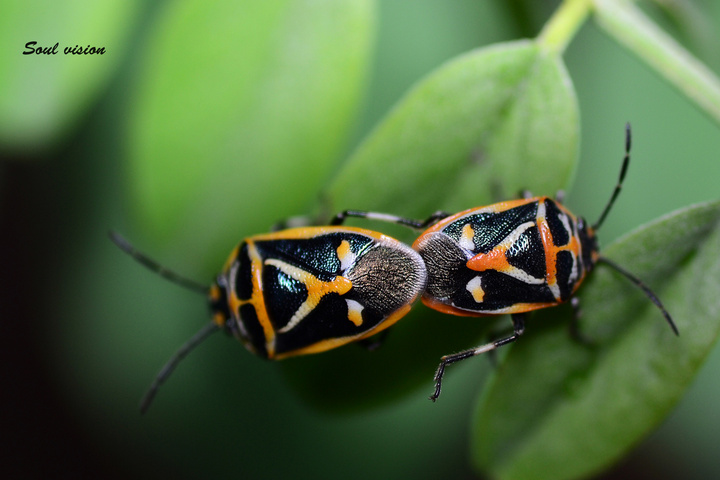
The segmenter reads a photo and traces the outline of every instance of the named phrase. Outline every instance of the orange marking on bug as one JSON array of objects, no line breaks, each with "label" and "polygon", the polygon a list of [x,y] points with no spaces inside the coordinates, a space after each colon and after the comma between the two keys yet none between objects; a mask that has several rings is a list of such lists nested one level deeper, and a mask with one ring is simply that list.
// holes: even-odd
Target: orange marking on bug
[{"label": "orange marking on bug", "polygon": [[471,224],[468,223],[463,227],[461,237],[459,242],[460,246],[468,250],[474,250],[475,248],[474,240],[475,232]]},{"label": "orange marking on bug", "polygon": [[467,261],[467,267],[472,270],[481,272],[487,270],[495,270],[501,272],[506,271],[513,268],[508,262],[506,255],[507,247],[503,246],[499,246],[486,253],[477,254]]},{"label": "orange marking on bug", "polygon": [[449,314],[456,316],[479,317],[503,314],[522,313],[545,308],[557,305],[557,302],[531,303],[517,303],[505,308],[492,310],[480,311],[464,310],[451,305],[446,304],[434,299],[422,297],[422,303],[428,307],[442,313]]},{"label": "orange marking on bug", "polygon": [[525,222],[517,227],[504,238],[497,246],[487,253],[481,253],[476,255],[466,262],[467,268],[477,271],[494,270],[529,283],[542,283],[544,279],[536,279],[523,270],[511,265],[507,257],[507,251],[512,248],[521,237],[527,230],[535,225],[534,222]]},{"label": "orange marking on bug", "polygon": [[364,309],[363,305],[356,301],[352,300],[346,300],[348,308],[348,318],[355,326],[359,327],[363,324],[362,311]]},{"label": "orange marking on bug", "polygon": [[268,358],[271,359],[275,357],[275,330],[269,318],[265,304],[265,300],[263,292],[262,272],[263,266],[262,259],[257,249],[253,240],[246,240],[248,253],[251,263],[251,273],[252,293],[250,299],[240,299],[234,291],[230,292],[228,299],[230,310],[233,316],[240,319],[240,308],[244,305],[249,304],[253,306],[260,324],[264,333]]},{"label": "orange marking on bug", "polygon": [[223,267],[222,272],[224,273],[228,272],[231,267],[235,261],[237,257],[237,255],[239,251],[240,245],[236,245],[229,256],[228,257]]},{"label": "orange marking on bug", "polygon": [[[537,219],[537,223],[546,256],[546,282],[551,287],[557,285],[557,258],[559,253],[563,251],[569,251],[578,259],[581,254],[581,246],[576,235],[571,235],[567,245],[557,246],[554,242],[550,228],[546,218],[543,216]],[[579,285],[581,279],[575,279],[576,285]]]},{"label": "orange marking on bug", "polygon": [[428,234],[441,231],[448,225],[457,221],[463,217],[470,215],[474,215],[482,213],[497,213],[509,210],[513,208],[537,201],[540,197],[535,197],[527,199],[519,199],[501,202],[480,208],[473,208],[465,210],[449,216],[439,221],[426,230],[413,244],[413,248],[417,245],[418,241]]},{"label": "orange marking on bug", "polygon": [[341,270],[345,270],[351,266],[354,262],[357,256],[355,254],[351,249],[350,244],[347,240],[343,240],[336,250],[337,255],[339,260],[341,264]]},{"label": "orange marking on bug", "polygon": [[220,327],[224,327],[226,323],[227,318],[222,314],[218,312],[217,312],[213,314],[212,322],[216,325]]},{"label": "orange marking on bug", "polygon": [[[208,296],[211,302],[217,302],[221,297],[221,290],[217,284],[213,284],[209,289]],[[227,319],[226,319],[225,315],[219,312],[215,312],[213,316],[213,322],[220,327],[224,327]]]},{"label": "orange marking on bug", "polygon": [[423,304],[430,308],[443,313],[458,316],[464,316],[473,317],[486,316],[490,314],[485,313],[474,311],[469,311],[460,309],[451,305],[446,304],[434,299],[423,296],[421,300]]},{"label": "orange marking on bug", "polygon": [[307,299],[297,310],[285,326],[277,331],[281,334],[289,331],[293,328],[311,312],[319,303],[324,296],[330,293],[336,293],[342,296],[352,288],[352,282],[346,278],[338,275],[328,282],[323,281],[310,273],[304,270],[277,259],[267,259],[264,264],[273,266],[292,278],[304,284],[308,293]]},{"label": "orange marking on bug", "polygon": [[485,292],[483,288],[482,289],[482,284],[481,277],[477,276],[471,280],[467,283],[466,288],[471,294],[475,302],[482,303],[484,299]]},{"label": "orange marking on bug", "polygon": [[[250,237],[250,240],[257,241],[287,240],[290,239],[307,239],[316,237],[321,235],[338,233],[337,227],[322,226],[316,227],[302,227],[292,228],[264,234],[260,234]],[[353,227],[342,227],[342,232],[349,233],[355,233],[380,240],[390,238],[381,233],[361,228]]]},{"label": "orange marking on bug", "polygon": [[318,353],[333,349],[351,342],[368,338],[388,328],[394,324],[407,314],[411,308],[411,304],[403,305],[403,306],[390,315],[382,322],[374,328],[368,331],[356,335],[326,339],[311,345],[277,355],[276,359],[278,360],[294,356]]}]

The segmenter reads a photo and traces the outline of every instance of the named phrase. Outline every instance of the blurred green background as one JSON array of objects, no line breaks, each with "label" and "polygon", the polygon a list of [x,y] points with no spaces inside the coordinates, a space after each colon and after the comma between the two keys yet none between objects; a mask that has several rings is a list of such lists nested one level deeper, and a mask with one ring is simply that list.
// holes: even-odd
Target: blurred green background
[{"label": "blurred green background", "polygon": [[[267,168],[260,157],[217,166],[219,173],[246,179],[247,204],[238,207],[237,224],[201,229],[201,219],[224,207],[221,195],[197,200],[190,191],[184,201],[197,203],[194,213],[145,212],[137,206],[138,188],[133,180],[146,126],[138,124],[150,87],[147,75],[175,45],[160,45],[152,40],[167,21],[172,1],[142,7],[132,2],[96,4],[77,0],[44,8],[42,3],[3,2],[14,22],[0,34],[0,103],[3,107],[0,227],[4,257],[2,273],[2,360],[5,382],[3,470],[15,478],[66,477],[281,478],[474,478],[467,460],[467,432],[471,407],[489,367],[482,359],[453,367],[445,394],[436,405],[428,401],[432,371],[427,371],[427,384],[380,406],[342,414],[320,411],[291,389],[287,369],[251,356],[239,344],[216,334],[182,363],[146,416],[140,417],[136,403],[161,365],[208,318],[203,300],[155,277],[125,257],[106,239],[107,229],[118,229],[155,258],[190,277],[208,281],[233,246],[217,239],[232,233],[235,239],[264,230],[283,216],[305,213],[315,202],[307,193],[276,211],[278,218],[265,218],[253,192],[272,191],[274,184],[261,175]],[[604,243],[660,215],[695,202],[718,198],[720,137],[718,126],[632,56],[606,37],[590,21],[571,44],[564,56],[579,99],[582,135],[580,164],[566,203],[575,211],[595,219],[615,182],[621,156],[624,122],[633,123],[633,163],[622,194],[601,235]],[[387,0],[376,4],[369,57],[353,68],[369,68],[362,98],[345,106],[351,121],[349,138],[332,138],[325,152],[327,166],[295,181],[319,189],[348,154],[414,82],[452,57],[479,46],[536,35],[557,2],[450,0]],[[720,475],[716,442],[720,442],[720,381],[714,373],[720,366],[720,352],[716,348],[683,401],[665,423],[605,478],[633,477],[637,473],[658,478],[708,478]],[[657,19],[716,72],[720,71],[720,6],[710,1],[697,4],[703,22],[688,30],[653,11]],[[103,57],[21,56],[24,44],[40,36],[50,45],[82,37],[109,48]],[[228,63],[258,45],[224,45],[221,32],[212,40]],[[218,52],[188,51],[185,68],[202,70]],[[168,168],[204,160],[201,156],[170,159]],[[393,338],[404,335],[401,321],[383,348],[393,349]],[[464,328],[459,320],[446,320],[437,328]],[[45,74],[48,62],[56,64],[55,76]],[[189,17],[188,25],[203,25],[201,17]]]}]

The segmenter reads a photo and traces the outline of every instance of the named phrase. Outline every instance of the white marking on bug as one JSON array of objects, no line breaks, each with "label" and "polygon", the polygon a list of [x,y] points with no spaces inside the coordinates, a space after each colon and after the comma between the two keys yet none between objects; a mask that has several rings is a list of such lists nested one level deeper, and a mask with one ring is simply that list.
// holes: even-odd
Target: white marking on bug
[{"label": "white marking on bug", "polygon": [[398,223],[402,218],[394,215],[373,212],[369,212],[364,216],[368,219],[382,221],[392,223]]},{"label": "white marking on bug", "polygon": [[[547,225],[546,212],[545,202],[538,202],[538,209],[536,217],[537,224],[543,223]],[[544,279],[547,283],[549,289],[556,300],[560,300],[560,290],[555,277],[554,281],[550,282]]]},{"label": "white marking on bug", "polygon": [[[504,239],[500,242],[499,246],[502,247],[507,251],[511,250],[512,246],[516,244],[525,232],[536,225],[534,222],[529,221],[520,225],[514,230]],[[503,270],[502,273],[526,283],[535,285],[539,285],[545,283],[545,277],[540,278],[535,277],[523,270],[511,265],[507,269]]]},{"label": "white marking on bug", "polygon": [[280,333],[285,333],[291,330],[301,322],[314,308],[306,300],[298,309],[287,324],[282,328],[277,331]]},{"label": "white marking on bug", "polygon": [[542,201],[538,202],[536,203],[538,203],[538,207],[536,215],[536,220],[539,224],[540,221],[544,221],[546,218],[546,210],[545,203]]},{"label": "white marking on bug", "polygon": [[264,264],[274,266],[285,274],[305,285],[308,291],[308,297],[296,311],[285,326],[278,330],[278,333],[285,333],[291,330],[301,322],[319,303],[322,297],[327,293],[334,292],[341,295],[347,292],[352,286],[351,282],[342,276],[336,276],[331,282],[324,282],[308,272],[299,268],[277,259],[267,259]]},{"label": "white marking on bug", "polygon": [[474,350],[474,355],[478,355],[487,352],[496,348],[496,347],[493,343],[489,343],[487,344],[479,347]]},{"label": "white marking on bug", "polygon": [[[310,275],[308,272],[282,261],[275,259],[265,259],[265,264],[274,266],[284,273],[292,278],[305,284],[308,282]],[[307,299],[300,307],[299,307],[285,326],[278,330],[278,333],[285,333],[291,330],[311,312],[313,308]]]},{"label": "white marking on bug", "polygon": [[[578,278],[579,275],[578,268],[577,256],[571,250],[567,250],[572,254],[573,263],[569,277],[569,283],[574,284]],[[567,232],[569,238],[573,238],[573,229],[566,214],[561,214],[560,219],[563,225]]]},{"label": "white marking on bug", "polygon": [[502,272],[502,273],[528,284],[536,285],[540,285],[544,283],[546,279],[532,276],[525,271],[516,267],[512,267]]},{"label": "white marking on bug", "polygon": [[482,303],[484,299],[484,295],[485,293],[482,287],[482,280],[480,276],[476,276],[471,280],[467,283],[466,288],[471,294],[476,303]]},{"label": "white marking on bug", "polygon": [[459,241],[460,246],[466,250],[475,251],[475,245],[474,240],[475,232],[470,223],[468,223],[463,227],[461,237]]},{"label": "white marking on bug", "polygon": [[505,247],[508,251],[514,245],[525,232],[525,231],[534,226],[536,226],[534,222],[529,221],[520,225],[515,229],[504,239],[500,242],[499,246]]},{"label": "white marking on bug", "polygon": [[565,229],[569,237],[571,238],[573,234],[572,229],[570,225],[569,220],[566,214],[562,213],[558,216]]},{"label": "white marking on bug", "polygon": [[343,240],[341,244],[337,249],[336,252],[341,265],[341,271],[344,272],[354,264],[357,258],[357,256],[351,249],[349,242]]},{"label": "white marking on bug", "polygon": [[347,299],[346,301],[348,309],[348,319],[357,327],[361,326],[363,322],[362,313],[364,306],[358,302],[354,300]]},{"label": "white marking on bug", "polygon": [[548,283],[548,287],[551,292],[553,296],[556,300],[560,301],[561,297],[561,294],[560,289],[556,281],[552,283]]}]

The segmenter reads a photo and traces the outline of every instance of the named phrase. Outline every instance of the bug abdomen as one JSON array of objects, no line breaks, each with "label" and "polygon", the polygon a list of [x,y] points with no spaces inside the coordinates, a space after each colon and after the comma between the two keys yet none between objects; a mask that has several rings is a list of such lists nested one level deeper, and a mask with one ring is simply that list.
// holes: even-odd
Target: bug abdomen
[{"label": "bug abdomen", "polygon": [[424,298],[426,304],[438,310],[461,315],[475,315],[524,312],[558,304],[568,299],[579,284],[584,274],[575,218],[547,196],[492,205],[459,213],[443,220],[425,232],[413,245],[426,262],[428,273],[428,285]]},{"label": "bug abdomen", "polygon": [[424,263],[418,254],[408,246],[381,234],[361,229],[310,227],[248,238],[239,248],[236,259],[230,263],[227,284],[232,287],[228,297],[229,309],[236,325],[233,332],[253,352],[271,360],[297,355],[322,352],[350,342],[368,337],[388,327],[409,311],[411,304],[419,297],[425,286],[426,276]]},{"label": "bug abdomen", "polygon": [[[459,315],[478,315],[504,313],[512,313],[520,310],[525,311],[554,303],[554,298],[542,275],[538,278],[519,274],[511,275],[489,268],[480,271],[469,268],[468,265],[476,256],[442,233],[434,233],[427,236],[415,245],[426,264],[428,275],[428,284],[423,300],[426,305],[438,310]],[[526,304],[534,304],[532,309]],[[517,278],[523,276],[527,278]]]}]

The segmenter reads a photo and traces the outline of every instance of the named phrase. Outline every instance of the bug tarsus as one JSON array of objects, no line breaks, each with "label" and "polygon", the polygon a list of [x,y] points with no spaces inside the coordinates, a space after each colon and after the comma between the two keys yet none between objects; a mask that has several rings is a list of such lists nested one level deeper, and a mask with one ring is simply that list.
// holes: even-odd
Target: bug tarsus
[{"label": "bug tarsus", "polygon": [[478,347],[442,357],[434,378],[435,384],[435,392],[429,397],[434,403],[440,395],[442,386],[442,381],[445,371],[447,365],[490,351],[515,341],[524,333],[526,313],[511,314],[514,333],[509,336]]}]

